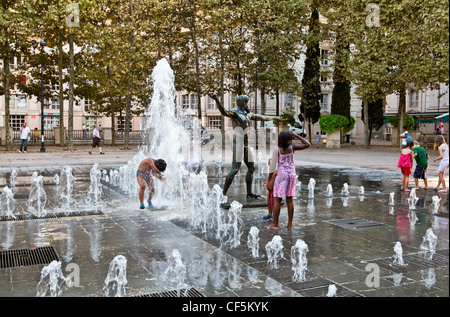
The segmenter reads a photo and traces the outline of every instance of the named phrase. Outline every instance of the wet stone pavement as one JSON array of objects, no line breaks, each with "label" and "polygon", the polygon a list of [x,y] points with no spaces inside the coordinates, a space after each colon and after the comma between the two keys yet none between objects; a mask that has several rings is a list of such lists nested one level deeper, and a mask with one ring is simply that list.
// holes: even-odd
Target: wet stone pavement
[{"label": "wet stone pavement", "polygon": [[[268,213],[261,178],[254,179],[254,191],[263,195],[262,200],[242,209],[241,215],[242,223],[240,245],[236,247],[221,247],[217,239],[194,228],[182,217],[179,210],[139,210],[137,199],[124,196],[118,189],[104,182],[102,201],[98,207],[88,203],[85,198],[89,186],[88,167],[75,169],[74,197],[77,203],[73,210],[88,211],[96,210],[102,213],[69,217],[14,220],[2,218],[0,222],[0,251],[52,247],[56,253],[64,274],[69,274],[75,266],[79,273],[79,284],[65,289],[61,296],[102,297],[110,263],[118,254],[127,258],[126,297],[140,297],[174,289],[179,285],[161,280],[173,250],[177,249],[186,268],[185,288],[193,288],[204,297],[325,297],[331,284],[337,287],[336,297],[449,297],[448,251],[449,239],[448,195],[421,188],[416,194],[419,198],[413,210],[408,204],[409,193],[399,192],[398,173],[356,169],[344,170],[304,166],[298,173],[302,186],[299,195],[295,200],[294,231],[287,230],[287,206],[282,206],[279,231],[264,228],[270,223],[261,218]],[[44,264],[0,268],[0,297],[35,297]],[[307,244],[307,270],[304,282],[294,282],[290,250],[300,238]],[[19,179],[19,184],[14,189],[17,214],[26,214],[29,185],[29,174]],[[282,238],[283,254],[277,269],[270,267],[265,247],[277,234]],[[48,200],[46,210],[58,210],[58,198],[51,177],[55,171],[48,169],[43,173]],[[429,227],[437,237],[436,253],[430,261],[424,260],[420,246]],[[236,199],[246,204],[242,194],[246,169],[242,167],[242,172],[229,191],[229,201]],[[253,225],[259,229],[259,256],[254,258],[247,244],[249,232]],[[406,266],[400,267],[393,265],[394,246],[397,241],[401,243]],[[311,177],[316,180],[314,198],[308,198],[308,183]],[[433,210],[432,199],[436,194],[441,199],[437,210]],[[349,196],[341,195],[344,182],[349,185]],[[328,197],[325,191],[329,183],[333,188],[333,197]],[[209,177],[210,186],[218,182],[217,177]],[[390,193],[395,193],[393,206],[389,204]],[[216,175],[214,167],[209,167],[209,175]],[[359,194],[360,186],[364,186],[364,195]]]}]

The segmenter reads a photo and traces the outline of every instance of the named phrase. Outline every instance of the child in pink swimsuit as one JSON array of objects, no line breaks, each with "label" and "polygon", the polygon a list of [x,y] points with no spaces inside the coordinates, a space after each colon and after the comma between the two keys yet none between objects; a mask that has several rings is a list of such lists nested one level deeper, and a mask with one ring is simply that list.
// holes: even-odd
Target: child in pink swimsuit
[{"label": "child in pink swimsuit", "polygon": [[[269,184],[275,170],[278,170],[273,189],[274,202],[273,217],[273,224],[265,228],[268,229],[278,229],[278,221],[281,208],[281,202],[284,197],[286,200],[288,211],[288,223],[287,228],[290,230],[294,229],[292,224],[294,211],[293,198],[295,196],[295,192],[297,177],[295,170],[294,153],[297,150],[302,150],[311,146],[310,142],[291,131],[283,131],[279,133],[278,144],[278,148],[273,151],[272,162],[277,162],[277,164],[271,164],[268,179]],[[292,138],[296,138],[302,142],[302,144],[292,144]]]},{"label": "child in pink swimsuit", "polygon": [[409,141],[408,143],[407,141],[406,147],[402,149],[401,153],[399,158],[398,165],[401,169],[402,175],[402,179],[401,190],[404,190],[405,192],[409,191],[409,181],[412,168],[412,164],[413,160],[412,157],[412,153],[413,153],[410,147],[413,146],[413,142]]}]

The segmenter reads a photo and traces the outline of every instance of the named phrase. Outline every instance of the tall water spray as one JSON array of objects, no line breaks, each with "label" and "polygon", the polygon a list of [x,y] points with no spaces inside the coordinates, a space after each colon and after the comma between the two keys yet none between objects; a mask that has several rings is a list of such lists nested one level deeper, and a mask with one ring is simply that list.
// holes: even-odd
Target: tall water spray
[{"label": "tall water spray", "polygon": [[308,198],[314,198],[314,190],[316,183],[315,179],[314,178],[310,178],[308,186],[309,193],[308,194]]},{"label": "tall water spray", "polygon": [[14,187],[16,186],[18,181],[17,180],[17,175],[18,175],[16,170],[12,170],[10,177],[10,188]]},{"label": "tall water spray", "polygon": [[180,297],[182,288],[185,287],[185,282],[187,271],[186,267],[181,260],[181,256],[178,249],[174,249],[169,257],[167,262],[168,266],[162,275],[162,279],[164,287],[170,287],[174,283],[177,291],[177,296]]},{"label": "tall water spray", "polygon": [[343,187],[341,190],[341,195],[346,196],[350,195],[349,194],[349,190],[348,188],[349,188],[347,183],[345,183],[344,182]]},{"label": "tall water spray", "polygon": [[292,269],[294,272],[293,281],[298,282],[302,282],[306,280],[305,274],[307,269],[307,261],[306,254],[309,250],[307,244],[302,240],[298,239],[295,244],[291,249],[291,255]]},{"label": "tall water spray", "polygon": [[252,256],[254,258],[258,258],[259,256],[259,241],[260,239],[258,235],[259,235],[259,231],[256,226],[252,226],[249,231],[247,245],[250,250],[251,250]]},{"label": "tall water spray", "polygon": [[405,266],[406,264],[404,263],[403,256],[403,250],[400,242],[396,242],[394,248],[395,255],[393,257],[393,264],[396,265],[401,266]]},{"label": "tall water spray", "polygon": [[14,195],[10,188],[7,186],[5,186],[0,196],[0,215],[4,215],[15,219],[16,217],[14,214],[16,200],[14,199]]},{"label": "tall water spray", "polygon": [[72,173],[72,169],[70,166],[66,166],[61,170],[60,177],[59,196],[60,198],[61,210],[67,213],[71,211],[72,194],[73,192],[75,178]]},{"label": "tall water spray", "polygon": [[423,238],[423,241],[419,249],[424,251],[424,257],[429,260],[432,260],[432,258],[435,252],[436,252],[437,236],[436,236],[431,228],[429,228]]},{"label": "tall water spray", "polygon": [[126,295],[126,291],[125,287],[127,284],[126,270],[127,268],[127,259],[122,255],[117,255],[110,263],[108,274],[104,282],[104,286],[103,291],[105,297],[110,295],[110,291],[116,290],[115,297],[123,297]]},{"label": "tall water spray", "polygon": [[283,248],[282,239],[279,235],[275,235],[272,239],[272,240],[267,243],[265,247],[268,259],[267,262],[271,268],[276,269],[280,268],[279,267],[279,260],[284,257],[283,252]]},{"label": "tall water spray", "polygon": [[29,197],[27,204],[28,211],[32,214],[38,216],[38,217],[45,216],[46,212],[45,211],[45,207],[47,200],[47,195],[43,187],[43,176],[36,173],[35,171],[32,175],[31,185]]},{"label": "tall water spray", "polygon": [[416,189],[414,188],[412,188],[410,193],[410,197],[406,200],[408,200],[409,208],[410,209],[414,210],[417,202],[419,199],[416,195]]},{"label": "tall water spray", "polygon": [[[88,194],[88,198],[89,202],[93,203],[96,209],[98,207],[98,203],[102,194],[102,190],[101,177],[102,175],[100,170],[99,169],[99,164],[95,163],[90,171],[90,184]],[[105,173],[106,175],[106,171],[104,171]]]},{"label": "tall water spray", "polygon": [[43,297],[47,296],[47,294],[51,297],[55,297],[61,295],[66,286],[67,279],[64,276],[61,269],[61,262],[54,260],[48,265],[43,268],[41,272],[41,278],[37,286],[37,297]]},{"label": "tall water spray", "polygon": [[328,197],[332,197],[333,195],[333,189],[331,184],[328,184],[327,187],[326,192],[326,196]]}]

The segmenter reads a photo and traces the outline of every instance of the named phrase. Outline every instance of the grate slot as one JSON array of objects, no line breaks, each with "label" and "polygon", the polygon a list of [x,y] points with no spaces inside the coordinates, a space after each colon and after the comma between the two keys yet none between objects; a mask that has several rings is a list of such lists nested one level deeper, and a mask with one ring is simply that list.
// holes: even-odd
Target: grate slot
[{"label": "grate slot", "polygon": [[343,219],[338,219],[324,220],[324,222],[341,227],[347,229],[355,231],[370,229],[391,227],[391,226],[381,223],[361,218],[341,218]]},{"label": "grate slot", "polygon": [[438,268],[444,266],[448,266],[449,261],[449,257],[438,253],[434,253],[432,260],[425,259],[422,252],[418,253],[404,255],[403,257],[404,263],[407,265],[403,266],[393,265],[391,257],[372,260],[367,262],[377,264],[381,267],[385,268],[389,270],[397,273],[410,272],[430,269],[431,268]]},{"label": "grate slot", "polygon": [[102,215],[103,213],[99,210],[91,210],[89,211],[81,211],[83,212],[76,211],[68,213],[64,212],[52,213],[48,213],[44,216],[39,217],[35,215],[16,215],[15,218],[10,216],[0,216],[0,221],[12,221],[29,220],[50,219],[55,218],[74,217],[83,216]]},{"label": "grate slot", "polygon": [[39,265],[47,265],[55,260],[60,261],[59,257],[55,250],[53,246],[47,247],[40,247],[28,249],[20,249],[6,250],[0,251],[0,268],[10,268],[26,266]]},{"label": "grate slot", "polygon": [[[170,291],[165,291],[157,293],[152,293],[133,296],[134,297],[178,297],[178,294],[177,290],[168,290]],[[189,288],[191,289],[180,289],[180,297],[204,297],[199,291],[194,288]]]}]

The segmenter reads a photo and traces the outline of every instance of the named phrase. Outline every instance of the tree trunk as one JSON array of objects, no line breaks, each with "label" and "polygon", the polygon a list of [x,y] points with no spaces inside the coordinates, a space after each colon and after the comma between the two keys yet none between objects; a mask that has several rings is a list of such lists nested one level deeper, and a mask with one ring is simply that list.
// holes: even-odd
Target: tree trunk
[{"label": "tree trunk", "polygon": [[9,48],[9,44],[6,40],[4,44],[6,52],[3,60],[4,70],[4,85],[5,107],[5,118],[4,122],[6,135],[5,134],[6,139],[5,141],[7,150],[10,151],[12,150],[12,142],[10,124],[10,111],[9,107],[10,101],[10,69],[9,62],[10,64]]},{"label": "tree trunk", "polygon": [[366,149],[369,148],[370,144],[369,125],[369,116],[368,101],[366,100],[364,100],[364,113],[363,111],[364,119],[364,123],[365,121],[364,128],[364,146]]},{"label": "tree trunk", "polygon": [[400,137],[401,132],[404,125],[405,125],[406,120],[406,87],[407,86],[403,85],[402,86],[399,93],[399,97],[398,116],[397,124],[398,130],[398,135],[397,135],[399,147],[401,150],[402,146],[402,143]]},{"label": "tree trunk", "polygon": [[73,38],[73,34],[69,33],[68,37],[69,47],[69,93],[68,97],[69,101],[68,134],[68,149],[73,152],[73,124],[74,90],[74,53]]},{"label": "tree trunk", "polygon": [[59,92],[60,114],[60,123],[59,121],[60,129],[60,146],[64,146],[65,144],[65,135],[64,114],[64,100],[63,79],[63,57],[62,42],[62,38],[61,34],[59,38],[58,49],[59,56],[58,67]]}]

